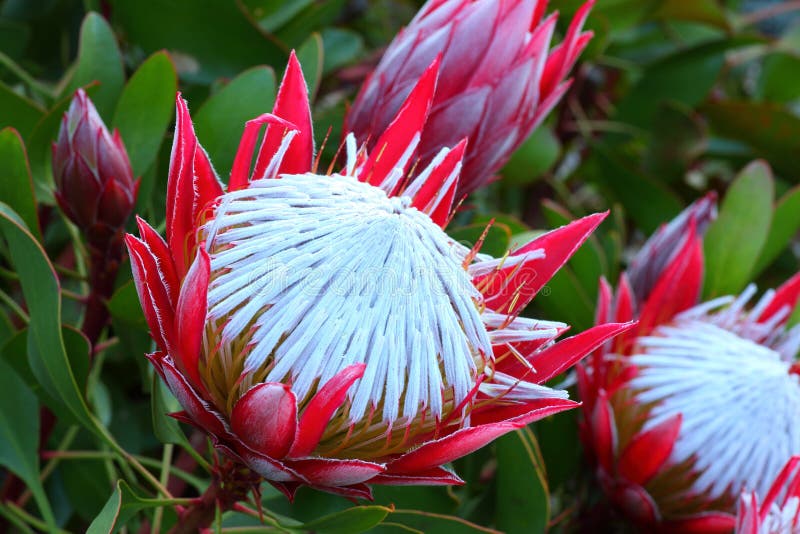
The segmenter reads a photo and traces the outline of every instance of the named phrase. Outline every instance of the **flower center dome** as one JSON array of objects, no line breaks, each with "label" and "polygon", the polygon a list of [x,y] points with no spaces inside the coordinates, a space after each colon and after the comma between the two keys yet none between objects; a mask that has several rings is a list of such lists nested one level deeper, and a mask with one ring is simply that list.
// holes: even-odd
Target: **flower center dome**
[{"label": "flower center dome", "polygon": [[679,436],[671,453],[670,462],[674,465],[690,465],[695,477],[690,488],[693,493],[725,499],[743,490],[756,491],[763,499],[771,482],[791,455],[800,452],[800,377],[792,371],[792,362],[782,351],[797,335],[767,335],[764,326],[739,313],[739,306],[735,304],[731,308],[715,314],[707,314],[708,304],[680,314],[672,324],[658,327],[652,335],[639,340],[639,352],[630,359],[639,371],[630,384],[638,405],[652,405],[645,431],[681,413],[682,420]]},{"label": "flower center dome", "polygon": [[469,250],[456,243],[405,197],[388,197],[383,191],[349,176],[302,174],[252,182],[247,189],[226,193],[201,233],[212,258],[203,370],[209,392],[228,414],[234,402],[252,385],[267,381],[290,383],[300,405],[308,401],[318,388],[351,364],[365,363],[364,377],[351,388],[341,419],[344,426],[376,424],[403,427],[427,413],[429,419],[442,420],[471,394],[492,353],[490,340],[481,318],[482,301],[464,265]]}]

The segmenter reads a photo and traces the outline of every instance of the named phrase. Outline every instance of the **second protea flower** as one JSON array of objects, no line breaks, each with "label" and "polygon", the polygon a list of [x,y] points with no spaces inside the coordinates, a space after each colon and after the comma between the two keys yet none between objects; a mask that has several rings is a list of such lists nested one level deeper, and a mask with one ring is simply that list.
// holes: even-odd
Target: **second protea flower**
[{"label": "second protea flower", "polygon": [[[576,406],[565,393],[541,385],[628,325],[603,325],[559,343],[552,343],[566,325],[518,317],[519,312],[601,221],[602,215],[589,216],[543,236],[498,260],[452,241],[442,229],[450,218],[464,144],[441,152],[413,182],[404,179],[433,97],[438,65],[428,68],[371,155],[357,150],[351,136],[347,142],[348,164],[342,172],[327,176],[314,173],[311,124],[305,82],[293,55],[272,112],[247,123],[226,192],[194,134],[186,104],[179,98],[167,200],[167,241],[140,220],[141,238],[127,237],[136,284],[149,326],[160,350],[149,357],[186,411],[179,416],[210,433],[219,448],[291,496],[300,484],[353,497],[370,496],[368,484],[454,484],[461,480],[443,465],[532,420]],[[269,126],[254,159],[259,128]]]},{"label": "second protea flower", "polygon": [[346,125],[360,141],[373,148],[380,134],[390,123],[424,69],[440,54],[442,59],[440,82],[426,127],[421,136],[418,152],[423,167],[429,164],[441,148],[454,145],[464,138],[469,138],[470,147],[465,155],[457,199],[488,183],[516,149],[544,119],[565,93],[571,82],[564,79],[591,37],[591,32],[580,32],[593,2],[586,2],[576,13],[562,42],[550,50],[557,15],[545,16],[547,0],[429,0],[411,22],[394,39],[379,64],[363,85],[346,119]]},{"label": "second protea flower", "polygon": [[703,254],[699,233],[714,213],[713,198],[705,198],[688,208],[681,216],[650,239],[621,278],[615,296],[607,284],[602,285],[597,317],[626,321],[638,317],[638,326],[597,351],[579,373],[579,387],[584,406],[583,438],[596,464],[600,481],[612,501],[633,520],[647,529],[668,532],[731,532],[735,523],[735,504],[741,491],[752,491],[762,500],[789,457],[800,452],[800,379],[795,361],[800,345],[800,327],[786,329],[788,318],[800,295],[800,274],[774,291],[769,289],[753,306],[747,306],[757,291],[752,285],[740,295],[698,302],[703,278]]}]

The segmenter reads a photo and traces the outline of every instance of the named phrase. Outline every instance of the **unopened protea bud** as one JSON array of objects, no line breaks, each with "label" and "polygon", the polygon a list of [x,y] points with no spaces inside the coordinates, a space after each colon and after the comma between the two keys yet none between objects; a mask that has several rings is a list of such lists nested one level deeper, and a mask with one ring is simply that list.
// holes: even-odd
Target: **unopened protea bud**
[{"label": "unopened protea bud", "polygon": [[649,241],[632,263],[633,272],[623,273],[615,294],[605,282],[601,285],[598,320],[639,320],[638,326],[595,353],[579,371],[579,390],[585,407],[581,435],[597,467],[598,479],[613,503],[646,532],[729,533],[734,527],[736,502],[742,491],[752,492],[763,502],[776,502],[768,488],[792,454],[800,454],[800,378],[796,361],[800,346],[800,327],[789,325],[789,316],[800,298],[800,273],[775,290],[768,290],[751,305],[757,289],[751,284],[740,296],[726,296],[703,302],[699,300],[703,278],[703,250],[698,228],[703,228],[714,211],[713,198],[707,197],[693,205]]},{"label": "unopened protea bud", "polygon": [[[127,237],[136,286],[149,326],[160,350],[149,357],[186,411],[180,416],[213,436],[216,446],[289,495],[301,484],[348,496],[369,496],[368,484],[455,484],[461,480],[443,465],[518,427],[573,406],[566,393],[542,385],[588,352],[631,325],[605,324],[555,344],[567,325],[522,317],[518,314],[603,219],[603,214],[589,216],[546,234],[498,260],[455,242],[443,230],[451,216],[464,144],[443,151],[410,184],[403,181],[435,92],[436,64],[427,69],[372,154],[357,150],[353,136],[347,136],[347,166],[331,176],[314,173],[310,109],[300,67],[293,54],[273,111],[247,123],[226,191],[195,136],[186,104],[178,98],[177,123],[168,183],[166,241],[140,220],[140,238]],[[269,126],[254,158],[259,128]]]},{"label": "unopened protea bud", "polygon": [[121,138],[116,130],[111,134],[98,114],[93,104],[84,91],[79,89],[62,121],[57,142],[52,145],[52,165],[56,188],[55,193],[56,199],[66,216],[81,229],[91,242],[96,238],[94,234],[98,233],[102,236],[115,233],[129,218],[135,204],[138,180],[134,180],[130,162]]},{"label": "unopened protea bud", "polygon": [[441,78],[428,123],[422,135],[418,153],[422,169],[429,163],[441,148],[454,145],[464,138],[469,138],[469,148],[465,157],[457,198],[488,183],[516,149],[541,122],[566,91],[570,82],[564,78],[591,37],[591,32],[580,33],[593,1],[588,2],[580,8],[570,25],[563,42],[550,50],[550,44],[556,22],[556,13],[543,19],[547,0],[500,1],[496,0],[429,0],[409,25],[396,36],[377,67],[363,85],[347,117],[346,127],[371,148],[394,116],[423,70],[440,54],[442,59]]}]

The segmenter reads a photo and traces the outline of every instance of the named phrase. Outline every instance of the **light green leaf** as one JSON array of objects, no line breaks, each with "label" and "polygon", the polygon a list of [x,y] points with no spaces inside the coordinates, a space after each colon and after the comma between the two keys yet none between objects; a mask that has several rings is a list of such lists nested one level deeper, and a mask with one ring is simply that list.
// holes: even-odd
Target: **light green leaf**
[{"label": "light green leaf", "polygon": [[193,116],[196,132],[201,143],[208,152],[215,168],[223,179],[229,175],[245,122],[271,110],[275,99],[275,75],[271,68],[262,66],[253,68],[242,73],[208,99]]},{"label": "light green leaf", "polygon": [[743,169],[728,189],[719,211],[719,216],[709,227],[704,238],[704,247],[706,266],[704,293],[706,298],[737,293],[750,281],[756,262],[768,236],[773,212],[772,206],[774,190],[774,183],[771,170],[766,162],[758,160],[753,162]]},{"label": "light green leaf", "polygon": [[87,530],[87,534],[111,534],[126,524],[129,519],[141,510],[166,506],[176,504],[176,500],[143,498],[133,492],[125,481],[120,480],[112,494],[98,515],[92,522]]},{"label": "light green leaf", "polygon": [[109,119],[122,89],[124,82],[124,73],[122,57],[112,29],[102,16],[97,13],[90,12],[85,17],[81,27],[77,64],[71,78],[70,82],[61,96],[68,96],[78,88],[93,82],[99,82],[99,86],[92,99],[99,113],[105,120]]},{"label": "light green leaf", "polygon": [[36,397],[14,370],[14,369],[0,358],[0,463],[21,478],[31,491],[42,514],[49,526],[55,527],[54,517],[39,477],[38,443],[39,439],[39,407]]},{"label": "light green leaf", "polygon": [[502,170],[503,180],[503,185],[519,185],[531,183],[553,167],[561,154],[561,143],[549,127],[542,125],[534,131],[530,137],[515,151],[511,158]]},{"label": "light green leaf", "polygon": [[775,208],[767,240],[760,254],[753,272],[754,277],[761,273],[764,269],[770,265],[787,246],[800,229],[800,185],[785,193],[783,197],[779,200]]},{"label": "light green leaf", "polygon": [[[177,84],[175,69],[168,55],[163,51],[154,54],[143,63],[132,76],[122,92],[114,114],[113,126],[119,129],[131,161],[134,177],[142,176],[152,164],[164,139],[166,130],[172,117]],[[140,189],[140,197],[147,197],[153,184],[141,184]]]},{"label": "light green leaf", "polygon": [[14,129],[6,128],[0,132],[0,202],[4,202],[14,210],[26,224],[27,228],[37,239],[41,239],[38,217],[36,209],[36,200],[25,147],[20,136]]}]

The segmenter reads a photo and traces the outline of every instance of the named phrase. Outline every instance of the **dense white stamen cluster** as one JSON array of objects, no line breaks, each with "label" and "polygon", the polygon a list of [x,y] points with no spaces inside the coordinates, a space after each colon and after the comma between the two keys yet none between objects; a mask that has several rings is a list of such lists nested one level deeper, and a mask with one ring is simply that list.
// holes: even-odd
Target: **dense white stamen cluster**
[{"label": "dense white stamen cluster", "polygon": [[699,475],[692,485],[695,492],[707,492],[714,498],[746,488],[754,490],[763,498],[771,482],[789,457],[800,452],[800,377],[790,370],[800,337],[796,328],[787,332],[776,326],[788,311],[780,311],[778,320],[757,321],[773,294],[769,293],[748,313],[743,310],[755,289],[748,288],[738,299],[724,298],[698,306],[677,316],[672,324],[657,328],[652,336],[640,339],[640,352],[631,357],[631,362],[638,367],[638,375],[630,382],[639,404],[656,403],[644,428],[651,428],[680,413],[683,417],[680,433],[670,458],[675,464],[694,459],[694,469]]},{"label": "dense white stamen cluster", "polygon": [[466,397],[474,387],[482,359],[492,358],[491,343],[479,311],[480,296],[462,264],[469,250],[453,242],[427,215],[411,207],[408,197],[390,198],[380,189],[342,175],[322,176],[307,174],[252,182],[248,189],[226,193],[205,231],[211,258],[212,280],[208,294],[209,318],[224,324],[221,334],[222,344],[246,337],[250,343],[244,370],[249,371],[268,366],[267,381],[292,381],[294,394],[301,400],[350,364],[366,362],[365,376],[351,389],[350,419],[358,420],[380,405],[384,421],[412,418],[425,407],[438,417],[443,413],[443,391],[451,388],[456,402]]}]

